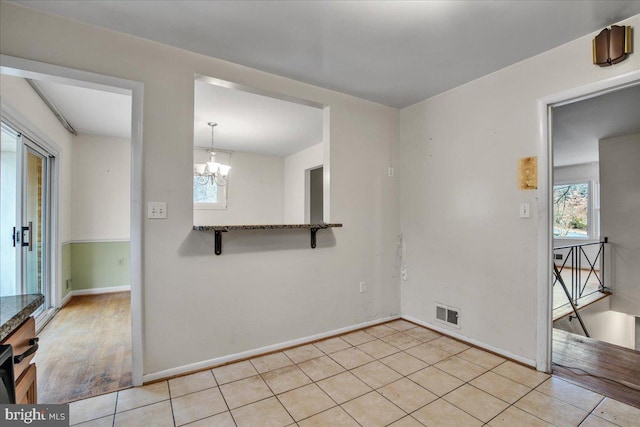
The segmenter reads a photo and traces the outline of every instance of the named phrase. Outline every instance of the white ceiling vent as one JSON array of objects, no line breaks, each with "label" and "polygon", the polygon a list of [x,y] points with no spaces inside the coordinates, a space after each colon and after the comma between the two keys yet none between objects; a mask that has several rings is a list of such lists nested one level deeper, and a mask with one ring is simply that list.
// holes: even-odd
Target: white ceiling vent
[{"label": "white ceiling vent", "polygon": [[457,308],[452,307],[437,303],[436,306],[436,320],[449,326],[460,328],[460,318],[459,314],[460,310]]}]

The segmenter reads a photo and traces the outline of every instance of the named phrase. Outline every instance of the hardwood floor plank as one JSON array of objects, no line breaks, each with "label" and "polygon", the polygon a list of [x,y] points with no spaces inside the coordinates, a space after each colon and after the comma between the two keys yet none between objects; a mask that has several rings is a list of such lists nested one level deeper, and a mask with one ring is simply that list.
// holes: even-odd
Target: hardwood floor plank
[{"label": "hardwood floor plank", "polygon": [[640,352],[567,332],[559,329],[553,329],[553,374],[604,395],[636,407],[640,408]]},{"label": "hardwood floor plank", "polygon": [[129,387],[132,385],[130,294],[128,291],[118,293],[73,297],[69,303],[59,311],[40,333],[39,349],[35,359],[38,366],[38,403],[63,403]]}]

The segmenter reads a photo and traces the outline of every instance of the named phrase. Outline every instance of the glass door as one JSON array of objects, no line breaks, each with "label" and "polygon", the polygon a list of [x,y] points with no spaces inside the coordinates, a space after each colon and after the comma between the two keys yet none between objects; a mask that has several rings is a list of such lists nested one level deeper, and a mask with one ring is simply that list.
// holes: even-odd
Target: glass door
[{"label": "glass door", "polygon": [[46,269],[45,254],[46,245],[45,220],[47,209],[47,192],[48,158],[31,147],[28,140],[25,145],[24,166],[23,217],[22,226],[23,234],[22,238],[23,264],[22,292],[26,294],[33,294],[40,293],[47,296],[47,286],[45,286]]},{"label": "glass door", "polygon": [[11,296],[20,293],[18,261],[17,261],[18,251],[15,244],[18,220],[18,198],[19,194],[18,177],[19,164],[18,160],[19,134],[2,123],[0,135],[0,296]]},{"label": "glass door", "polygon": [[0,296],[6,296],[24,294],[44,294],[46,303],[34,314],[39,314],[44,307],[49,307],[49,271],[50,259],[49,232],[50,210],[50,166],[52,157],[35,143],[6,124],[2,122],[1,159],[1,189],[0,232],[2,256],[0,275],[2,282],[0,289]]}]

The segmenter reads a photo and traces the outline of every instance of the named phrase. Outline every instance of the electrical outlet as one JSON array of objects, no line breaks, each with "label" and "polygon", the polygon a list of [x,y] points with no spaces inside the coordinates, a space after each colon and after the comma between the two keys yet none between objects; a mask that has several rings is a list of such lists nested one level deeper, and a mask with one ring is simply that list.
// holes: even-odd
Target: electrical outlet
[{"label": "electrical outlet", "polygon": [[66,290],[70,289],[70,286],[72,279],[66,279],[66,288],[65,288]]},{"label": "electrical outlet", "polygon": [[167,219],[167,202],[148,202],[148,219]]},{"label": "electrical outlet", "polygon": [[390,166],[388,168],[388,175],[389,177],[393,177],[394,175],[394,168]]},{"label": "electrical outlet", "polygon": [[403,267],[401,271],[401,278],[403,281],[407,281],[407,271],[406,267]]},{"label": "electrical outlet", "polygon": [[528,203],[521,203],[520,208],[520,218],[530,218],[530,204]]},{"label": "electrical outlet", "polygon": [[359,284],[359,289],[360,293],[362,293],[366,292],[367,288],[366,282],[365,281],[361,281]]}]

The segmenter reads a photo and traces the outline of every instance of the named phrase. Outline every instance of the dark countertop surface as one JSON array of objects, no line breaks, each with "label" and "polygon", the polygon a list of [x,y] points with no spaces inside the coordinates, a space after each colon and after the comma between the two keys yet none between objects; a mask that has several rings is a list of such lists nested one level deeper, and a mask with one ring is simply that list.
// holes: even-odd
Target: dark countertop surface
[{"label": "dark countertop surface", "polygon": [[322,229],[338,227],[342,227],[342,224],[336,223],[318,223],[314,224],[274,224],[252,225],[217,225],[197,226],[193,226],[193,230],[198,231],[221,231],[244,230],[288,229]]},{"label": "dark countertop surface", "polygon": [[22,295],[0,297],[0,341],[2,341],[24,322],[44,301],[44,296],[41,294],[26,294]]}]

